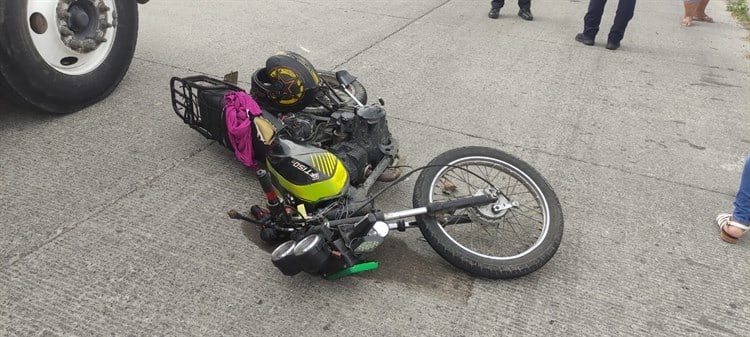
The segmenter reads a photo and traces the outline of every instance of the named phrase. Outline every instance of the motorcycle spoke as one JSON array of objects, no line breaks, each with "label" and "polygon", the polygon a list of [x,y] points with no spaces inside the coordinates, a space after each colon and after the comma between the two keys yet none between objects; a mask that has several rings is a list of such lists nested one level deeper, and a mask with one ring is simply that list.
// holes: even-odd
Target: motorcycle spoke
[{"label": "motorcycle spoke", "polygon": [[420,229],[428,243],[444,258],[454,265],[473,274],[494,278],[511,278],[525,275],[536,270],[546,263],[559,245],[562,232],[562,215],[559,201],[544,178],[532,167],[512,155],[496,149],[472,146],[450,150],[438,156],[429,163],[430,168],[424,171],[415,184],[414,207],[424,207],[432,203],[479,196],[491,192],[498,197],[496,202],[468,207],[451,212],[419,216]]},{"label": "motorcycle spoke", "polygon": [[470,250],[492,256],[512,256],[522,253],[534,244],[540,237],[544,224],[544,214],[537,195],[520,178],[503,166],[484,162],[468,162],[459,164],[460,168],[448,168],[436,182],[433,191],[433,201],[449,200],[473,196],[479,191],[483,191],[492,186],[499,189],[502,195],[510,201],[519,203],[515,207],[508,209],[502,216],[485,218],[481,213],[473,215],[465,209],[442,217],[439,222],[447,233],[457,241],[462,243]]},{"label": "motorcycle spoke", "polygon": [[499,256],[512,256],[523,251],[535,243],[542,223],[538,218],[527,215],[522,212],[512,211],[499,220],[489,223],[474,222],[468,214],[454,214],[444,218],[441,222],[448,234],[464,243],[468,248],[486,254],[491,254]]}]

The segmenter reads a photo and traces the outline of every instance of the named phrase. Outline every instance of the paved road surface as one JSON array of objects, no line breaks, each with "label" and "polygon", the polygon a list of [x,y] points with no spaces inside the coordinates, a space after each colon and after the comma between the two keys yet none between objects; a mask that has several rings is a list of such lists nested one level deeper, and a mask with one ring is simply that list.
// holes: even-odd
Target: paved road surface
[{"label": "paved road surface", "polygon": [[[110,98],[81,112],[64,116],[40,115],[0,101],[0,336],[138,335],[351,336],[597,336],[610,335],[669,336],[743,336],[750,330],[750,239],[733,246],[719,241],[714,214],[730,210],[744,157],[750,148],[750,71],[748,34],[724,10],[724,1],[711,1],[708,11],[718,22],[681,28],[682,4],[678,1],[640,0],[620,51],[605,50],[603,37],[590,48],[572,40],[581,27],[587,1],[534,0],[535,22],[521,21],[511,0],[498,20],[487,19],[488,2],[463,0],[421,0],[234,1],[160,0],[141,7],[141,32],[136,57],[124,82]],[[499,281],[472,278],[443,262],[415,232],[395,233],[376,254],[381,270],[332,282],[305,275],[289,278],[276,271],[252,227],[228,220],[223,212],[259,202],[261,195],[251,173],[234,160],[231,154],[183,125],[171,111],[167,84],[170,77],[200,73],[218,76],[237,69],[243,81],[276,50],[300,51],[320,69],[347,69],[359,77],[371,96],[385,98],[391,126],[411,164],[420,165],[444,150],[463,145],[495,146],[525,159],[547,177],[561,199],[566,221],[564,239],[556,256],[538,272],[520,279]],[[407,182],[383,199],[384,208],[409,207],[412,182]],[[609,4],[603,22],[603,36],[612,22],[615,4]]]}]

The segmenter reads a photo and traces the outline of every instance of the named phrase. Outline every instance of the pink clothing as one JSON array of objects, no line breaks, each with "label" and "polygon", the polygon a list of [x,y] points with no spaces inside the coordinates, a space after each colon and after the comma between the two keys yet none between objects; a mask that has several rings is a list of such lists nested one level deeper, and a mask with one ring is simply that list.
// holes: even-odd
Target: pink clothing
[{"label": "pink clothing", "polygon": [[225,119],[230,142],[234,150],[236,158],[246,166],[256,168],[257,164],[253,155],[252,128],[252,118],[261,114],[262,110],[254,99],[246,93],[241,91],[231,91],[224,96],[225,104]]}]

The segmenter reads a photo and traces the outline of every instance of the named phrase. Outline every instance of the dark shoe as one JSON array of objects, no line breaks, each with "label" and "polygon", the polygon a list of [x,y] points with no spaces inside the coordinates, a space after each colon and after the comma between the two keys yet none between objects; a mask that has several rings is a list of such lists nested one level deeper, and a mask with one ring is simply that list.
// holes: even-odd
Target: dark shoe
[{"label": "dark shoe", "polygon": [[575,40],[589,46],[594,45],[594,38],[591,38],[586,36],[581,33],[579,33],[575,36]]},{"label": "dark shoe", "polygon": [[518,13],[518,16],[524,19],[524,20],[531,21],[533,20],[533,16],[530,10],[531,9],[520,9]]},{"label": "dark shoe", "polygon": [[489,11],[488,16],[488,17],[492,19],[496,19],[500,16],[499,15],[500,8],[493,8]]},{"label": "dark shoe", "polygon": [[619,48],[620,46],[620,42],[618,41],[608,41],[606,45],[606,49],[613,50],[615,50]]}]

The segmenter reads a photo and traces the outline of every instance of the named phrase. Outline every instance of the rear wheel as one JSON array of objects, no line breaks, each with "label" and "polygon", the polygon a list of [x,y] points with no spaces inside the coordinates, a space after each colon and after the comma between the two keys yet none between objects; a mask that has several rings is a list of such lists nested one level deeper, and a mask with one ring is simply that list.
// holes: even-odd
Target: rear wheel
[{"label": "rear wheel", "polygon": [[137,37],[138,23],[137,2],[132,0],[6,0],[0,19],[0,85],[6,94],[16,101],[50,113],[67,113],[76,111],[97,102],[110,94],[122,80],[128,69],[134,53]]},{"label": "rear wheel", "polygon": [[[325,83],[313,102],[301,111],[303,112],[321,115],[329,114],[334,111],[346,106],[355,106],[356,104],[352,98],[348,96],[339,83],[334,72],[328,71],[319,71],[318,74],[321,80]],[[356,80],[346,87],[362,104],[366,104],[367,100],[367,94],[365,88],[359,81]]]},{"label": "rear wheel", "polygon": [[463,198],[487,192],[491,190],[499,192],[499,201],[494,204],[417,217],[423,235],[436,252],[453,265],[471,274],[489,278],[511,278],[526,275],[542,267],[555,253],[561,241],[563,230],[563,214],[557,196],[542,176],[528,164],[515,157],[496,149],[481,147],[465,147],[447,151],[431,161],[416,181],[413,199],[414,207],[422,207],[432,202]]}]

